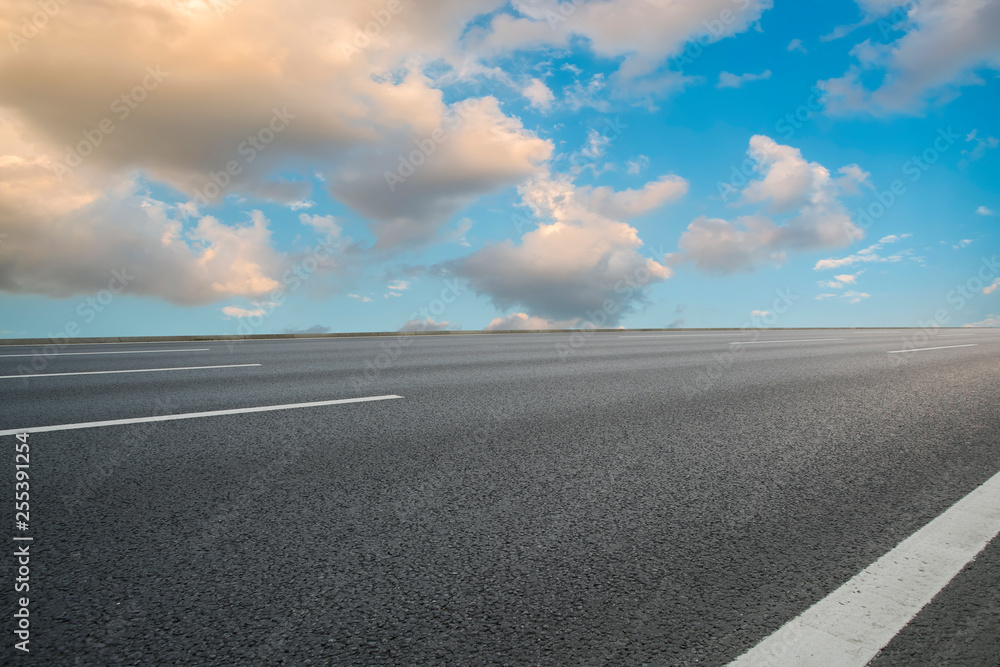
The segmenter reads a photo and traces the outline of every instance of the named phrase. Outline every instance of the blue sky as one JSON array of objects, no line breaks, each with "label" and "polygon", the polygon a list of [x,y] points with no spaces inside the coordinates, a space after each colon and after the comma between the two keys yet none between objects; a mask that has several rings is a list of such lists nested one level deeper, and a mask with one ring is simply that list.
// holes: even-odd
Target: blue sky
[{"label": "blue sky", "polygon": [[[5,337],[149,335],[613,326],[654,327],[1000,325],[999,199],[1000,3],[975,0],[825,2],[822,14],[806,3],[724,0],[660,5],[642,0],[429,2],[394,1],[304,2],[291,11],[279,3],[215,2],[119,4],[101,19],[85,1],[63,7],[32,32],[21,19],[38,9],[29,1],[3,25],[9,46],[0,58],[0,329]],[[144,31],[170,33],[173,39],[143,39]],[[137,35],[119,47],[116,34]]]}]

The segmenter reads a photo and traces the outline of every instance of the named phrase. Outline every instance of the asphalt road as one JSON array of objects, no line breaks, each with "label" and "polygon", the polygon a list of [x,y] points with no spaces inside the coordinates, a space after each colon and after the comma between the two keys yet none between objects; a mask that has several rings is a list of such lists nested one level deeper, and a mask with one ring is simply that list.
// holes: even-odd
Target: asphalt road
[{"label": "asphalt road", "polygon": [[[923,340],[910,331],[864,330],[489,335],[65,346],[62,356],[0,357],[0,375],[75,373],[93,374],[0,379],[0,430],[385,395],[402,396],[391,400],[30,434],[31,499],[31,660],[54,665],[187,664],[722,665],[734,659],[832,591],[1000,471],[1000,330],[948,330]],[[877,657],[876,664],[1000,664],[996,540]],[[14,437],[2,437],[4,493],[14,494]],[[3,611],[10,631],[16,595],[10,586]],[[28,354],[41,347],[2,346],[0,355]],[[5,631],[4,659],[16,657],[14,634]],[[17,563],[7,555],[1,570],[11,582]],[[190,370],[104,374],[105,371],[182,368]],[[4,501],[4,525],[13,526],[13,502]],[[894,353],[911,347],[945,349]]]}]

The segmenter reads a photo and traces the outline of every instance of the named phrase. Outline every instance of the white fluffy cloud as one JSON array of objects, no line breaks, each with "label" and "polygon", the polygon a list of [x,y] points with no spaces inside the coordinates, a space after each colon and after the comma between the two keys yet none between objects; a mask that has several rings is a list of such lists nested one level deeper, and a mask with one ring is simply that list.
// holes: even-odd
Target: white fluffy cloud
[{"label": "white fluffy cloud", "polygon": [[584,38],[592,51],[600,57],[623,59],[614,79],[619,89],[642,93],[673,88],[684,80],[675,73],[658,71],[668,59],[682,53],[689,40],[698,39],[701,44],[707,44],[745,31],[772,4],[771,0],[702,0],[698,2],[659,2],[624,0],[575,0],[571,2],[556,0],[515,0],[512,4],[515,14],[501,13],[494,17],[488,27],[471,31],[466,42],[484,58],[518,49],[569,45],[575,36]]},{"label": "white fluffy cloud", "polygon": [[662,264],[639,253],[642,243],[635,228],[609,215],[620,214],[626,217],[645,213],[682,194],[687,189],[684,180],[668,175],[637,190],[615,192],[605,188],[577,187],[569,179],[558,179],[546,176],[531,181],[520,188],[523,200],[540,222],[536,229],[523,235],[518,245],[508,241],[487,246],[469,256],[446,266],[468,280],[477,292],[489,295],[499,308],[523,307],[527,316],[563,321],[590,317],[594,311],[603,311],[608,325],[615,326],[622,315],[636,308],[643,301],[648,284],[667,279],[672,273]]},{"label": "white fluffy cloud", "polygon": [[[742,216],[733,221],[702,216],[692,221],[678,242],[680,252],[670,258],[674,262],[692,261],[698,269],[716,273],[751,272],[761,263],[782,264],[789,251],[802,251],[847,245],[863,236],[863,232],[851,219],[839,196],[850,189],[845,183],[856,184],[868,175],[859,169],[842,170],[843,178],[833,180],[828,169],[818,163],[805,160],[797,148],[780,144],[762,134],[750,138],[748,153],[761,177],[748,183],[741,193],[743,202],[763,206],[766,213]],[[782,224],[777,224],[771,215],[783,215],[788,218]]]},{"label": "white fluffy cloud", "polygon": [[[8,240],[0,249],[0,289],[62,296],[94,290],[114,268],[141,264],[146,277],[137,279],[128,290],[181,303],[203,303],[236,295],[251,296],[272,285],[290,259],[273,250],[265,221],[234,227],[204,214],[207,203],[230,195],[283,203],[293,210],[309,207],[311,189],[321,180],[340,199],[367,217],[382,248],[432,240],[455,212],[473,198],[540,174],[553,148],[504,113],[490,94],[447,105],[437,83],[424,74],[427,62],[444,62],[457,69],[464,66],[458,44],[471,19],[502,7],[503,1],[401,3],[380,25],[372,19],[389,5],[365,0],[233,3],[171,2],[164,0],[75,1],[64,6],[39,37],[0,52],[0,211]],[[39,10],[34,0],[11,0],[0,18],[2,33],[19,32],[18,20]],[[399,166],[399,156],[423,162],[401,185],[391,190],[384,176]],[[144,195],[146,183],[169,186],[191,201],[154,202]],[[320,234],[334,228],[321,217],[303,220]]]},{"label": "white fluffy cloud", "polygon": [[[837,114],[864,112],[880,115],[921,112],[928,104],[951,99],[960,86],[983,83],[976,73],[980,69],[1000,70],[1000,4],[992,0],[920,0],[906,4],[892,0],[863,0],[859,3],[869,15],[868,21],[876,20],[884,36],[893,35],[897,29],[904,30],[903,35],[888,43],[877,43],[867,40],[852,48],[853,63],[843,76],[819,83],[828,92],[827,111]],[[866,83],[873,80],[880,82],[873,86]]]},{"label": "white fluffy cloud", "polygon": [[532,78],[529,84],[522,90],[522,94],[529,100],[531,106],[545,110],[549,109],[554,99],[554,95],[544,82],[536,78]]}]

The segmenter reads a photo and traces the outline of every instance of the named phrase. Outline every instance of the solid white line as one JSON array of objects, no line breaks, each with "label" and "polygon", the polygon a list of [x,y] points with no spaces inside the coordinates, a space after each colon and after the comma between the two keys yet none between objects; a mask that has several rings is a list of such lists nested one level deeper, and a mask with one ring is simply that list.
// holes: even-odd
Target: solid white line
[{"label": "solid white line", "polygon": [[842,586],[730,664],[737,667],[764,665],[806,667],[863,667],[1000,532],[1000,477],[998,473]]},{"label": "solid white line", "polygon": [[198,348],[196,349],[177,349],[155,350],[140,350],[118,351],[94,352],[66,352],[50,353],[18,354],[0,355],[0,358],[18,357],[53,356],[105,355],[112,354],[124,354],[141,353],[146,354],[184,352],[209,351],[209,348]]},{"label": "solid white line", "polygon": [[968,347],[977,346],[977,344],[963,344],[961,345],[956,345],[935,347],[923,348],[917,348],[902,350],[888,351],[889,354],[901,353],[916,352],[930,350],[948,349]]},{"label": "solid white line", "polygon": [[756,341],[741,341],[731,342],[730,345],[745,344],[755,344],[774,343],[797,342],[816,342],[825,341],[844,340],[844,338],[826,338],[824,339],[794,339],[778,340]]},{"label": "solid white line", "polygon": [[235,365],[226,365],[183,367],[162,368],[154,369],[140,369],[118,370],[83,372],[51,373],[0,376],[0,379],[43,377],[107,374],[157,372],[192,370],[249,367],[258,367],[262,364],[239,364]]},{"label": "solid white line", "polygon": [[378,396],[332,400],[302,403],[243,408],[191,413],[114,420],[13,429],[0,431],[0,436],[13,435],[24,433],[34,433],[93,428],[107,426],[189,419],[208,417],[315,407],[332,405],[385,400],[403,398],[397,395]]}]

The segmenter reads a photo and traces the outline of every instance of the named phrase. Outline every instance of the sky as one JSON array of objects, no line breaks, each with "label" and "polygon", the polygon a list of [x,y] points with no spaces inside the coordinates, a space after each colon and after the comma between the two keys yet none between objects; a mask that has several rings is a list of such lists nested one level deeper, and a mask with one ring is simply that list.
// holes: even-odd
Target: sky
[{"label": "sky", "polygon": [[821,4],[767,0],[424,0],[269,0],[5,0],[0,24],[6,43],[0,47],[0,338],[43,337],[574,328],[1000,326],[1000,0],[833,0]]}]

